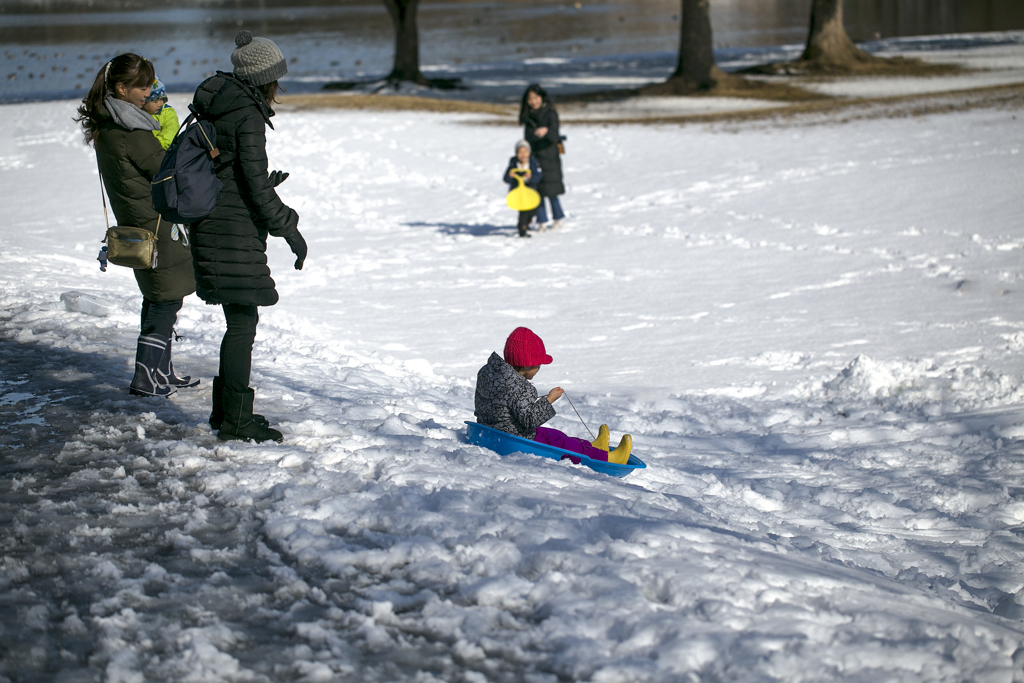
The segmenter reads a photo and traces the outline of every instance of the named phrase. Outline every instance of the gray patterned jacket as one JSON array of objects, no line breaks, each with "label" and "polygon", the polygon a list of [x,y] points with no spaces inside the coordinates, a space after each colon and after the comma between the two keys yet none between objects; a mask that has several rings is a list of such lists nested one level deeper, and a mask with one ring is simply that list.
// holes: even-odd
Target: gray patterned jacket
[{"label": "gray patterned jacket", "polygon": [[540,398],[536,389],[531,382],[522,376],[497,353],[493,353],[478,373],[475,397],[475,414],[478,423],[524,438],[535,439],[537,428],[555,416],[556,412],[546,397]]}]

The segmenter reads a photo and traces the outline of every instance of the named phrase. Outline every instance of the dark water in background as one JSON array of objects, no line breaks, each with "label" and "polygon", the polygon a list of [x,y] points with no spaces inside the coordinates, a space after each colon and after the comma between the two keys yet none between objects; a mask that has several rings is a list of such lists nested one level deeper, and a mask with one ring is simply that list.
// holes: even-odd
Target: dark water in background
[{"label": "dark water in background", "polygon": [[[187,91],[216,69],[229,70],[234,35],[241,27],[274,39],[289,60],[288,86],[292,92],[319,89],[325,81],[379,78],[391,69],[393,30],[383,5],[375,0],[326,3],[235,0],[204,5],[155,0],[8,0],[0,2],[0,102],[82,96],[105,61],[121,52],[134,51],[151,58],[169,89]],[[542,0],[490,2],[424,0],[419,11],[421,59],[426,71],[433,66],[455,74],[481,64],[547,64],[613,55],[658,55],[667,69],[678,46],[680,0],[597,0],[577,3]],[[855,41],[906,36],[1024,29],[1024,0],[846,0],[846,28]],[[797,44],[805,40],[811,0],[712,0],[711,7],[716,49]],[[92,11],[69,11],[89,3]]]}]

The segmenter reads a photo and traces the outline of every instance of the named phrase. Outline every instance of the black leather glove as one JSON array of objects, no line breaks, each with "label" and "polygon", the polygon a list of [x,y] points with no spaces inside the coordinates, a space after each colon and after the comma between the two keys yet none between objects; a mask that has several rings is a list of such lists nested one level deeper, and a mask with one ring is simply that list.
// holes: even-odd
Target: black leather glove
[{"label": "black leather glove", "polygon": [[269,179],[273,187],[279,186],[291,174],[277,170],[269,172]]},{"label": "black leather glove", "polygon": [[285,239],[296,258],[294,266],[295,270],[302,270],[303,264],[308,252],[308,248],[304,239],[296,228],[285,235]]}]

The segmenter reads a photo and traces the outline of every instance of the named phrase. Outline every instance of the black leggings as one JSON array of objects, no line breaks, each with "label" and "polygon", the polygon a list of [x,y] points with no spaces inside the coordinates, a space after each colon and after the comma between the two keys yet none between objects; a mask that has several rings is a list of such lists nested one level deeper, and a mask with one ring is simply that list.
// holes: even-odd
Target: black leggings
[{"label": "black leggings", "polygon": [[226,390],[241,393],[248,390],[251,367],[251,355],[259,317],[257,305],[222,304],[227,324],[227,329],[221,344],[219,374]]},{"label": "black leggings", "polygon": [[182,299],[167,301],[155,302],[144,298],[142,306],[140,336],[157,335],[163,338],[169,338],[172,334],[178,311],[182,308],[183,303]]}]

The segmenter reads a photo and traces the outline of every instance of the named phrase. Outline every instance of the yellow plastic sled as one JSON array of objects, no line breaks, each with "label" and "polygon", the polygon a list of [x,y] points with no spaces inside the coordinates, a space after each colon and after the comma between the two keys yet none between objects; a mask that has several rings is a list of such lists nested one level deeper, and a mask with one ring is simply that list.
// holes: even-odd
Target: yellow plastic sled
[{"label": "yellow plastic sled", "polygon": [[537,208],[541,202],[541,197],[537,191],[525,185],[524,176],[526,171],[514,168],[511,172],[518,182],[518,186],[510,191],[507,196],[506,201],[507,205],[511,208],[518,211],[530,211]]}]

